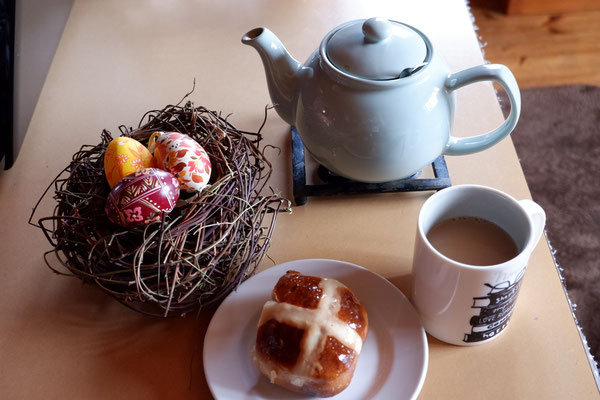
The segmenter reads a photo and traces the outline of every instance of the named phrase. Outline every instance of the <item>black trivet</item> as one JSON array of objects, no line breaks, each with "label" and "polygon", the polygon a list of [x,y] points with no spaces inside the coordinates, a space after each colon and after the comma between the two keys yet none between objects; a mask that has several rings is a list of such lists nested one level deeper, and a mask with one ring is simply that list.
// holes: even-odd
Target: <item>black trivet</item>
[{"label": "black trivet", "polygon": [[412,177],[383,183],[363,183],[340,177],[332,173],[323,166],[319,166],[318,176],[326,183],[314,185],[306,185],[306,175],[304,145],[295,127],[291,127],[292,141],[293,185],[293,192],[296,205],[304,205],[307,201],[307,197],[312,196],[351,195],[357,194],[439,190],[451,186],[451,183],[444,157],[441,155],[432,163],[433,171],[435,178],[418,178],[418,173]]}]

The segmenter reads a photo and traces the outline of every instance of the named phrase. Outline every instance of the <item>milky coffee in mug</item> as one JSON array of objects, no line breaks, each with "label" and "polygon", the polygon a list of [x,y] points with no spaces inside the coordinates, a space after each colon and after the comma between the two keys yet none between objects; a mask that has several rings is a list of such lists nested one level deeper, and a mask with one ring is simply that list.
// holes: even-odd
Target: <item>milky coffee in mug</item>
[{"label": "milky coffee in mug", "polygon": [[435,249],[445,256],[455,261],[476,266],[485,266],[499,264],[507,261],[518,255],[517,245],[506,231],[494,223],[481,218],[461,216],[447,219],[439,222],[429,230],[426,237]]},{"label": "milky coffee in mug", "polygon": [[531,200],[517,200],[498,190],[480,185],[457,185],[440,191],[430,197],[424,204],[419,213],[412,272],[413,284],[411,297],[427,332],[442,341],[458,345],[478,345],[492,340],[506,328],[512,313],[530,255],[538,242],[545,224],[545,214],[542,208]]}]

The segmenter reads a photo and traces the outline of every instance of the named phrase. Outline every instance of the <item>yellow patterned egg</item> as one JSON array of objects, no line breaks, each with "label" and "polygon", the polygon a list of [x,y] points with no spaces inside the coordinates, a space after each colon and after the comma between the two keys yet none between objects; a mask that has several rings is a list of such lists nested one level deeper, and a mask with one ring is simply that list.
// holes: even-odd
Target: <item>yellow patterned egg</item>
[{"label": "yellow patterned egg", "polygon": [[144,145],[132,138],[122,136],[115,139],[110,142],[106,150],[104,158],[105,175],[110,187],[114,188],[121,179],[135,172],[145,168],[151,168],[155,166],[154,159],[152,155]]}]

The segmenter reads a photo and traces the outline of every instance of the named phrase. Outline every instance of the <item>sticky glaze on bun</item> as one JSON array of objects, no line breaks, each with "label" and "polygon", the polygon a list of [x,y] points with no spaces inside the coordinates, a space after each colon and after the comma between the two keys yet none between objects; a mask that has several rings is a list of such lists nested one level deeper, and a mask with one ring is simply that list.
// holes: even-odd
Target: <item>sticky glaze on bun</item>
[{"label": "sticky glaze on bun", "polygon": [[252,353],[253,359],[258,369],[273,383],[297,392],[320,397],[330,397],[342,391],[350,384],[363,343],[367,335],[368,327],[367,313],[354,294],[337,280],[304,275],[295,271],[289,271],[279,279],[272,292],[272,300],[266,301],[259,321],[255,346]]}]

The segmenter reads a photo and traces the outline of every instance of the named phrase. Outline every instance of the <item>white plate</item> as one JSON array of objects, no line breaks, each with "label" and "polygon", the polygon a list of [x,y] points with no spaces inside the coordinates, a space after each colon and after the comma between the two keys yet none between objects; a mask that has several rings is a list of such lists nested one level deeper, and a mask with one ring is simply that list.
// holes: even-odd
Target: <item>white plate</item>
[{"label": "white plate", "polygon": [[331,399],[415,399],[419,393],[425,380],[428,361],[428,351],[426,335],[415,310],[399,289],[382,277],[362,267],[341,261],[312,259],[293,261],[269,268],[249,279],[223,301],[210,322],[204,341],[204,370],[209,387],[214,397],[220,400],[255,399],[313,399],[287,390],[272,384],[257,371],[249,355],[255,341],[258,320],[264,304],[270,297],[272,289],[280,277],[288,270],[295,270],[304,274],[337,279],[352,290],[367,310],[369,322],[368,336],[361,352],[352,382],[346,389]]}]

